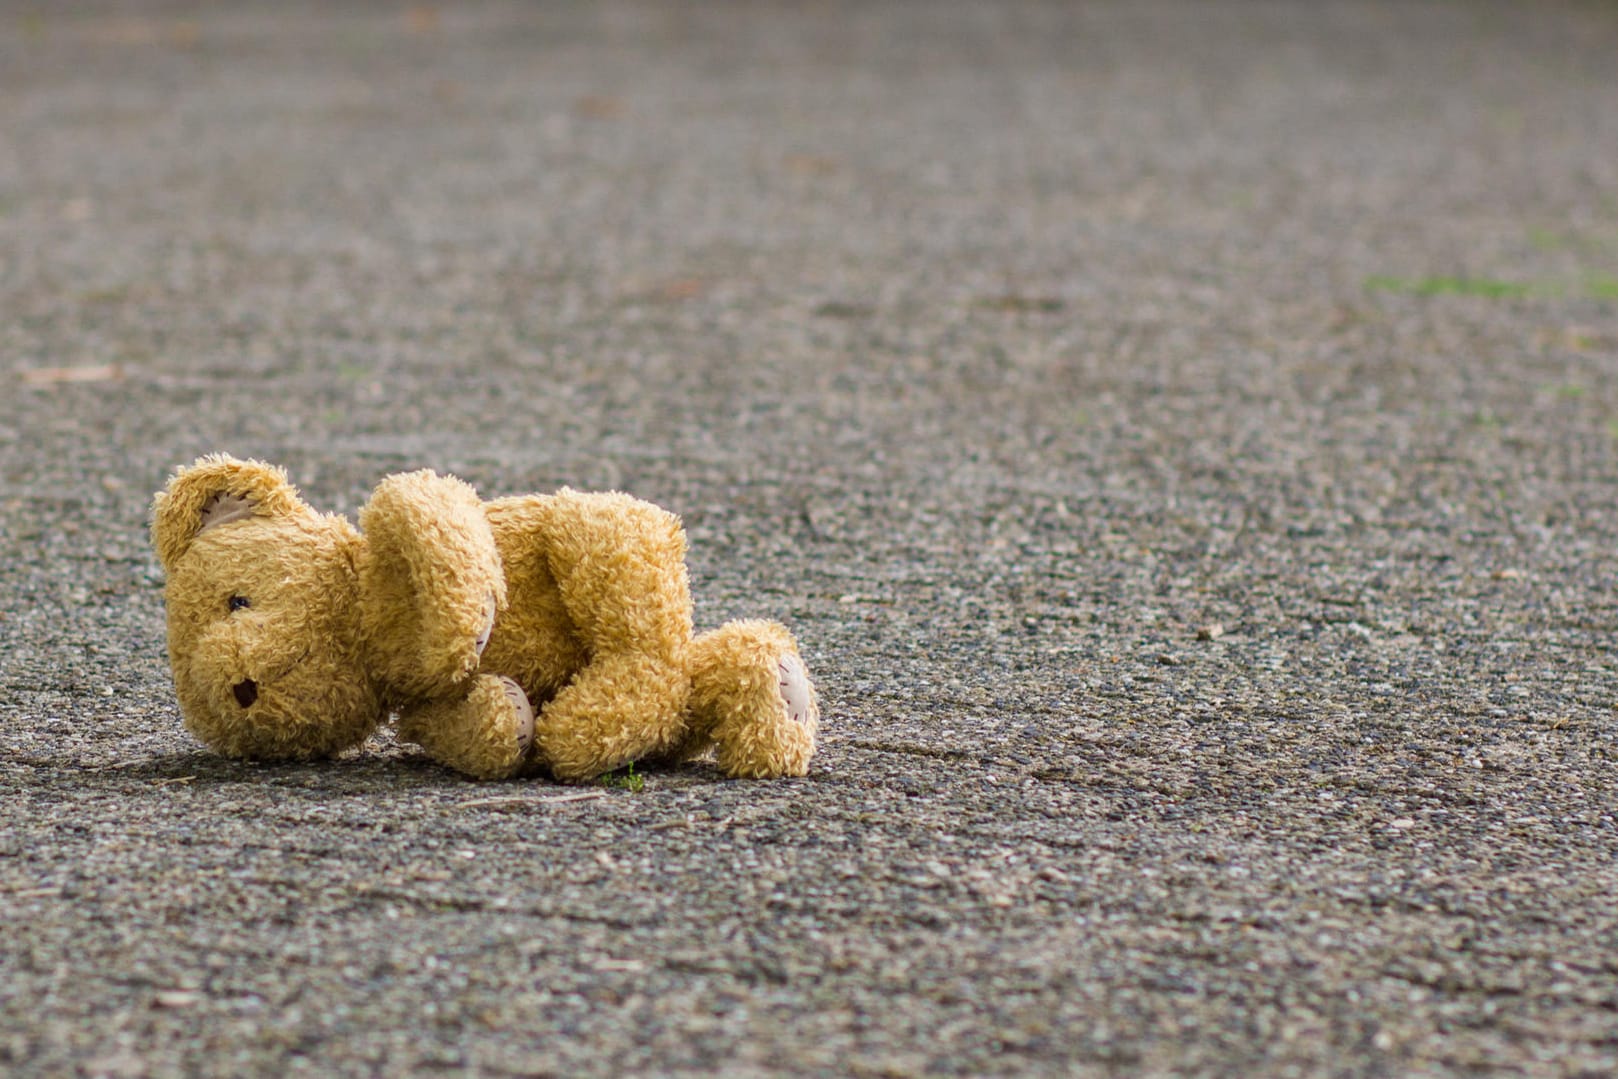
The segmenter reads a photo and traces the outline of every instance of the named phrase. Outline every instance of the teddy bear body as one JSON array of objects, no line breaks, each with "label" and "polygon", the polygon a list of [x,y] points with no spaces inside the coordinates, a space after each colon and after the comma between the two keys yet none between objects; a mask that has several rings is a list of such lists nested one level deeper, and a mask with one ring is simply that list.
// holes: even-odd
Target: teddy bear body
[{"label": "teddy bear body", "polygon": [[188,727],[206,743],[229,755],[266,760],[326,756],[361,742],[390,714],[398,716],[399,736],[467,775],[498,778],[541,767],[566,780],[584,779],[638,760],[680,760],[715,748],[721,769],[733,776],[802,775],[812,754],[818,718],[812,687],[790,633],[771,621],[734,622],[697,636],[693,631],[683,532],[674,515],[626,495],[560,492],[482,502],[466,483],[425,471],[384,478],[360,514],[360,527],[308,507],[278,468],[213,455],[178,473],[154,502],[153,540],[166,569],[171,668]]}]

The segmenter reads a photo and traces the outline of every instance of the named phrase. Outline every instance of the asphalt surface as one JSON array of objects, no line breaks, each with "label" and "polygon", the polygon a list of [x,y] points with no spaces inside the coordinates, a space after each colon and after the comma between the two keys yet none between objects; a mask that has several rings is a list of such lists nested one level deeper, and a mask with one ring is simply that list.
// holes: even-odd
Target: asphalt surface
[{"label": "asphalt surface", "polygon": [[[1618,1071],[1618,378],[1618,7],[1610,3],[1187,3],[1122,4],[44,5],[0,8],[0,1070],[10,1075],[1608,1075]],[[642,788],[467,783],[385,737],[340,762],[268,768],[218,760],[183,733],[165,665],[160,575],[145,540],[147,500],[173,467],[214,449],[283,462],[317,505],[352,512],[380,474],[421,465],[459,472],[490,496],[567,485],[624,488],[677,510],[689,526],[699,621],[778,616],[794,626],[822,688],[824,744],[806,780],[727,783],[707,764],[647,774]]]}]

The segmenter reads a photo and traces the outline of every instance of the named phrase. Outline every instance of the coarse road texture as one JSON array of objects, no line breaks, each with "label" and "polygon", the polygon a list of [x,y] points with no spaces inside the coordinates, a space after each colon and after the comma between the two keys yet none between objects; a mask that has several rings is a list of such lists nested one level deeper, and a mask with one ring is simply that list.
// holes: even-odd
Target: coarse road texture
[{"label": "coarse road texture", "polygon": [[[1618,1063],[1618,5],[1606,3],[671,4],[22,5],[0,13],[0,1070],[18,1076],[320,1075],[1613,1075]],[[806,780],[726,783],[709,764],[645,774],[643,788],[467,783],[386,737],[340,762],[258,767],[208,755],[182,730],[164,658],[161,578],[144,536],[148,499],[173,467],[216,448],[284,462],[317,505],[352,513],[381,474],[423,465],[461,473],[489,496],[566,485],[626,488],[684,515],[701,622],[777,615],[798,631],[823,692],[825,743]]]}]

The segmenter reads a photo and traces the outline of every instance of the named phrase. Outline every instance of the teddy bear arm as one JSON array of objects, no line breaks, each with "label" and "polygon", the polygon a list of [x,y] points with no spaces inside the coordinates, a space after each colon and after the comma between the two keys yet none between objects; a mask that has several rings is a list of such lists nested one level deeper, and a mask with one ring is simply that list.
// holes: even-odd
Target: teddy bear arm
[{"label": "teddy bear arm", "polygon": [[464,682],[476,669],[498,610],[505,606],[506,588],[502,564],[487,516],[475,491],[463,481],[423,471],[391,476],[382,481],[359,516],[366,542],[359,566],[363,635],[372,665],[385,684],[405,697],[457,697]]}]

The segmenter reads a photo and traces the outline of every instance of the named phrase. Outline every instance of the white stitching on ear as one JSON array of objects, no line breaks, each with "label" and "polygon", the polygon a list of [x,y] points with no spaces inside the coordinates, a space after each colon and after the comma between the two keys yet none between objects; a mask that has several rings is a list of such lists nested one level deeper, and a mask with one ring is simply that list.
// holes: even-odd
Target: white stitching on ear
[{"label": "white stitching on ear", "polygon": [[222,492],[211,497],[203,506],[200,513],[200,525],[194,535],[199,535],[214,527],[253,516],[257,505],[248,498]]}]

